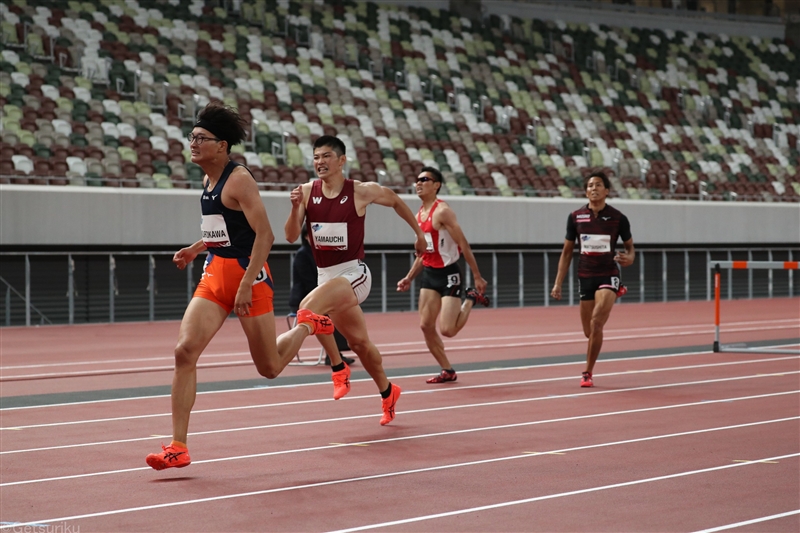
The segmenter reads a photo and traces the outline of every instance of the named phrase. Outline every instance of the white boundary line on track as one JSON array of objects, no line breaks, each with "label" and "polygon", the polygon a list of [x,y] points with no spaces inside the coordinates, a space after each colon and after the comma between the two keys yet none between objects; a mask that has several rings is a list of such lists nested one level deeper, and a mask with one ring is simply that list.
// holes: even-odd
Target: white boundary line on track
[{"label": "white boundary line on track", "polygon": [[[800,356],[783,356],[771,358],[722,362],[638,370],[633,370],[596,374],[596,377],[603,377],[686,370],[749,364],[755,364],[800,359]],[[416,394],[431,394],[518,385],[555,382],[575,379],[574,376],[558,377],[483,384],[421,390],[410,390],[402,392],[406,396]],[[70,421],[63,421],[43,424],[19,425],[0,427],[0,431],[31,429],[39,428],[145,419],[171,416],[170,412],[119,417]],[[301,400],[264,404],[254,404],[231,407],[192,410],[192,415],[255,409],[333,402],[331,398]],[[516,371],[579,363],[554,363],[556,364],[519,367],[511,369]],[[504,369],[465,370],[461,374],[474,374],[499,371]],[[363,396],[349,396],[345,398],[349,401],[364,399],[375,399],[373,394]],[[351,381],[356,382],[367,382],[372,378],[365,378]],[[309,383],[299,385],[286,385],[290,388],[310,385]],[[406,379],[417,375],[413,375],[393,379]],[[57,404],[70,406],[76,404]]]},{"label": "white boundary line on track", "polygon": [[[16,528],[28,525],[61,522],[188,505],[235,499],[245,497],[298,490],[370,480],[382,479],[426,472],[438,471],[520,459],[527,459],[544,455],[588,450],[707,433],[758,426],[768,424],[799,420],[799,416],[786,418],[696,430],[580,446],[531,454],[514,455],[461,463],[457,463],[423,468],[299,485],[172,502],[55,518],[40,519],[29,522],[0,526],[0,529]],[[800,452],[784,455],[769,457],[749,462],[734,463],[619,483],[520,500],[426,516],[354,528],[340,531],[356,531],[420,521],[429,519],[503,507],[630,486],[699,474],[754,465],[766,461],[775,461],[800,456]]]},{"label": "white boundary line on track", "polygon": [[[154,395],[104,399],[31,406],[0,408],[0,412],[68,406],[76,406],[102,403],[131,401],[155,399],[169,397],[169,393],[168,394]],[[204,395],[234,393],[239,393],[248,391],[255,392],[265,389],[292,388],[310,386],[329,385],[329,382],[319,382],[279,385],[270,385],[268,381],[262,386],[197,392],[197,396]],[[714,354],[713,350],[701,350],[703,351],[682,352],[682,351],[645,356],[608,358],[602,360],[607,362],[636,361],[664,358]],[[462,374],[470,373],[502,371],[535,368],[543,368],[572,365],[582,365],[583,361],[571,361],[569,362],[552,363],[540,365],[524,365],[513,367],[496,367],[477,370],[471,370],[461,371]],[[394,375],[391,379],[401,379],[422,376],[423,374]],[[350,381],[369,381],[368,379]],[[595,374],[601,376],[605,374]]]},{"label": "white boundary line on track", "polygon": [[[238,456],[230,456],[193,462],[194,465],[274,456],[323,450],[357,445],[374,444],[431,438],[538,425],[640,413],[733,402],[798,394],[800,390],[794,390],[765,394],[686,403],[592,414],[516,423],[448,431],[443,432],[348,443],[342,443],[304,448],[283,450]],[[0,483],[0,488],[4,487],[70,479],[74,479],[139,471],[149,471],[150,467],[133,468],[47,478]],[[279,424],[264,428],[294,426],[322,422],[332,422],[362,418],[367,416]],[[106,443],[97,443],[74,446],[61,446],[22,451],[39,451],[92,445],[113,444],[151,439],[129,439],[129,440]],[[432,412],[450,408],[433,408],[420,410],[413,412]],[[539,397],[530,401],[556,399],[552,397]]]},{"label": "white boundary line on track", "polygon": [[[416,517],[332,531],[331,533],[350,533],[425,521],[470,513],[496,509],[530,503],[583,494],[631,486],[700,474],[729,469],[733,465],[723,465],[717,467],[713,467],[642,479],[583,489],[511,501],[435,514]],[[795,453],[763,459],[764,461],[786,459],[800,456],[800,453]]]},{"label": "white boundary line on track", "polygon": [[[96,376],[112,374],[164,371],[172,371],[175,367],[171,364],[166,366],[132,367],[82,371],[0,376],[0,382],[22,381],[24,380]],[[459,339],[455,342],[472,343],[465,346],[454,346],[449,343],[445,346],[448,351],[458,351],[487,349],[510,348],[582,343],[587,342],[583,335],[570,339],[563,339],[527,342],[492,342],[488,344],[474,344],[478,341],[494,341],[500,337],[471,338]],[[610,330],[604,336],[604,341],[611,341],[707,334],[713,334],[713,328],[708,328],[708,331],[688,331],[692,326],[669,326],[665,328],[639,328],[650,333],[631,334],[634,330]],[[800,324],[778,326],[773,322],[766,322],[763,327],[725,328],[726,333],[769,330],[800,329]],[[414,353],[424,353],[427,349],[422,342],[416,341],[411,343],[401,343],[417,346],[414,350],[381,350],[382,356],[403,355]],[[226,367],[252,364],[252,360],[247,357],[239,361],[232,361],[213,363],[198,363],[198,369]],[[536,338],[554,336],[578,335],[574,332],[567,333],[543,334],[520,336],[502,336],[506,340],[516,338]],[[51,365],[20,366],[0,367],[0,372],[11,369],[35,368],[64,366],[56,363]],[[217,354],[216,357],[249,356],[249,352],[235,352],[228,354]],[[96,365],[108,364],[104,360],[94,362],[78,362],[69,364]],[[138,359],[138,361],[161,360],[172,362],[172,357]],[[654,329],[668,329],[677,327],[680,331],[667,331],[659,333],[652,333]],[[132,359],[114,361],[130,363]],[[399,344],[386,344],[378,346],[395,346]],[[216,356],[210,353],[205,359]],[[627,334],[613,336],[617,332]]]},{"label": "white boundary line on track", "polygon": [[702,530],[695,532],[696,533],[715,533],[754,524],[778,519],[794,515],[800,514],[800,509],[772,515],[725,525]]},{"label": "white boundary line on track", "polygon": [[[48,368],[64,366],[74,366],[100,364],[130,363],[132,361],[173,361],[173,356],[154,356],[156,357],[132,358],[97,361],[56,362],[40,364],[0,366],[0,372],[11,369],[40,368]],[[580,336],[579,340],[586,342],[581,332],[571,331],[570,332],[548,333],[520,335],[505,335],[501,337],[463,337],[446,339],[446,349],[451,349],[450,343],[462,343],[471,345],[477,342],[493,341],[499,338],[508,339],[531,339],[572,336]],[[672,330],[685,331],[691,329],[703,329],[692,334],[714,334],[713,326],[701,324],[687,324],[689,325],[663,326],[644,328],[612,329],[605,330],[606,334],[612,335],[624,333],[629,334],[636,334],[640,332],[649,333],[659,330]],[[781,323],[789,323],[791,327],[796,327],[800,330],[800,322],[795,319],[778,319],[780,320],[735,322],[726,325],[731,327],[746,326],[774,326]],[[388,347],[411,346],[418,346],[423,350],[427,349],[423,340],[413,341],[376,344],[383,353],[383,349]],[[250,354],[248,352],[203,353],[203,358],[215,358],[236,357]],[[317,353],[318,348],[307,348],[301,351]],[[769,330],[774,328],[768,327],[758,327],[757,330]],[[782,326],[776,329],[788,329]],[[743,331],[751,331],[751,328]],[[727,330],[733,332],[736,330]]]}]

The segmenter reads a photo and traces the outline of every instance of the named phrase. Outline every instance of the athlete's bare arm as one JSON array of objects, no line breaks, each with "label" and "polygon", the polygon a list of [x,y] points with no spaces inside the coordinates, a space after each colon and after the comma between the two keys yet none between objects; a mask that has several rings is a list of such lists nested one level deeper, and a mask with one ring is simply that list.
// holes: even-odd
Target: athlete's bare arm
[{"label": "athlete's bare arm", "polygon": [[572,259],[575,242],[565,239],[564,244],[558,265],[558,269],[554,285],[551,291],[551,296],[557,300],[560,300],[562,295],[562,285],[568,271],[568,269]]},{"label": "athlete's bare arm", "polygon": [[285,236],[288,242],[294,242],[300,237],[303,222],[305,217],[305,208],[311,188],[311,183],[307,183],[299,186],[292,190],[290,194],[290,199],[292,204],[292,208],[284,228],[285,232]]},{"label": "athlete's bare arm", "polygon": [[469,244],[458,222],[455,213],[446,202],[441,202],[434,213],[432,222],[435,229],[439,230],[443,228],[447,230],[450,235],[459,247],[464,257],[472,272],[475,283],[475,288],[479,293],[484,294],[486,290],[487,284],[486,280],[482,277],[476,261]]},{"label": "athlete's bare arm", "polygon": [[421,256],[417,256],[411,268],[406,276],[397,283],[397,291],[402,292],[406,291],[410,289],[411,281],[419,275],[423,268],[423,261]]},{"label": "athlete's bare arm", "polygon": [[417,254],[423,254],[427,248],[427,243],[414,215],[410,209],[400,197],[393,191],[374,182],[366,182],[354,181],[354,193],[357,212],[359,216],[363,216],[368,205],[373,203],[388,207],[392,207],[399,216],[412,228],[416,235],[415,248]]},{"label": "athlete's bare arm", "polygon": [[201,253],[207,249],[204,243],[201,239],[189,246],[181,249],[173,255],[173,262],[178,269],[182,270],[198,256]]},{"label": "athlete's bare arm", "polygon": [[225,206],[231,209],[241,210],[255,233],[255,238],[252,249],[249,264],[241,281],[234,303],[237,314],[242,315],[249,315],[249,309],[252,304],[252,286],[268,258],[269,253],[274,242],[274,235],[269,222],[266,211],[260,196],[256,182],[247,170],[238,166],[231,174],[222,193],[222,201]]},{"label": "athlete's bare arm", "polygon": [[635,251],[633,242],[632,238],[624,242],[625,252],[617,252],[613,260],[618,263],[620,266],[625,267],[629,266],[634,263],[635,255]]}]

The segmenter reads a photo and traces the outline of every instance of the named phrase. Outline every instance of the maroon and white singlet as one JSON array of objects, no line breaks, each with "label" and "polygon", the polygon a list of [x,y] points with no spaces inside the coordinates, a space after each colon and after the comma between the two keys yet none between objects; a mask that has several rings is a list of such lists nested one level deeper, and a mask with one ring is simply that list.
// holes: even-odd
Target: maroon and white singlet
[{"label": "maroon and white singlet", "polygon": [[354,195],[354,180],[346,179],[342,190],[339,195],[333,198],[326,198],[322,190],[323,180],[313,180],[311,192],[306,208],[306,224],[311,241],[313,254],[318,267],[324,268],[364,258],[364,230],[365,216],[359,216],[356,211]]}]

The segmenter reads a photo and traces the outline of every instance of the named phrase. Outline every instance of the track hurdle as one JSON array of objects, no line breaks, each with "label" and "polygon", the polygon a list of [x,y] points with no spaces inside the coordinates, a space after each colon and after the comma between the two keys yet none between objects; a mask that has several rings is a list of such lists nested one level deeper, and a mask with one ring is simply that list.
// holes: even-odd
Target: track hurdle
[{"label": "track hurdle", "polygon": [[767,269],[790,270],[798,270],[800,262],[796,261],[710,261],[708,266],[714,270],[715,328],[715,339],[713,345],[713,352],[744,352],[773,353],[800,354],[800,351],[787,349],[748,347],[739,344],[733,345],[721,345],[720,340],[720,327],[721,269]]}]

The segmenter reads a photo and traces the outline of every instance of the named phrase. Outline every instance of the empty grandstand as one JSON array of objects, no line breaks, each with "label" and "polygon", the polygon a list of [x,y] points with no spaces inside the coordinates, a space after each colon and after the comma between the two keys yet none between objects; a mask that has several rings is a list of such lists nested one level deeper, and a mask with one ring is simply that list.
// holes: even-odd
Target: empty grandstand
[{"label": "empty grandstand", "polygon": [[484,1],[482,19],[472,20],[451,10],[425,7],[439,2],[410,7],[364,2],[245,1],[241,2],[115,1],[15,1],[2,4],[2,57],[0,61],[0,106],[2,110],[1,183],[12,184],[75,185],[114,187],[199,188],[201,170],[189,161],[186,137],[198,108],[214,97],[236,107],[253,124],[250,139],[232,157],[248,165],[264,190],[286,190],[310,178],[311,141],[325,132],[341,136],[348,146],[350,177],[381,182],[403,191],[422,165],[434,165],[443,170],[450,195],[581,196],[581,180],[591,169],[604,168],[611,175],[615,195],[621,198],[796,201],[800,198],[800,89],[798,48],[786,39],[716,33],[654,28],[570,22],[491,13],[493,9],[535,14],[536,5]]}]

